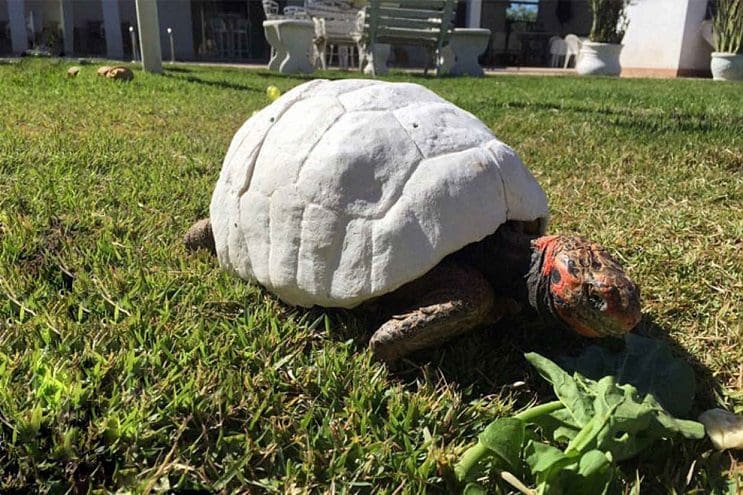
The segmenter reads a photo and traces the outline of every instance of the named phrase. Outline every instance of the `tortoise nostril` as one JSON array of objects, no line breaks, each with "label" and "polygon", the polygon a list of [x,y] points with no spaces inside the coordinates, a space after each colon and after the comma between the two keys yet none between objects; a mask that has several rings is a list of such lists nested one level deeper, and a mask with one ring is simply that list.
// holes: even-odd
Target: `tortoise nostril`
[{"label": "tortoise nostril", "polygon": [[587,299],[589,304],[594,308],[600,311],[605,311],[607,307],[606,301],[601,297],[595,294],[590,294]]}]

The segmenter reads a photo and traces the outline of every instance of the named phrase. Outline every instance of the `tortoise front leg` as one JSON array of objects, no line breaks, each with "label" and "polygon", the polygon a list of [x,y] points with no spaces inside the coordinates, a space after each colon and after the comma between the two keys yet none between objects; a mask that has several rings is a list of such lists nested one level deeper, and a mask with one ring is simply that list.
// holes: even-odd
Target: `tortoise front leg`
[{"label": "tortoise front leg", "polygon": [[456,336],[488,323],[493,323],[506,314],[518,311],[518,304],[512,300],[498,299],[489,283],[479,271],[467,265],[444,262],[419,279],[404,286],[385,298],[382,302],[400,301],[410,304],[407,310],[395,315],[381,326],[372,336],[369,345],[376,358],[389,364],[414,351],[440,344]]}]

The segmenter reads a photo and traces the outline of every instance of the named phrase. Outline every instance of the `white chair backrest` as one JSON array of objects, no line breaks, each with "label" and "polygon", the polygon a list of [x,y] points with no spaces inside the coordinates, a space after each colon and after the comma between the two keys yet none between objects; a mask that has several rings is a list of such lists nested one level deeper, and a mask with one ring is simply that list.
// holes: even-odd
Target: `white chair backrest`
[{"label": "white chair backrest", "polygon": [[370,43],[410,44],[427,46],[435,49],[439,49],[446,45],[453,26],[453,15],[455,0],[399,0],[395,1],[379,0],[368,0],[365,18],[364,34]]},{"label": "white chair backrest", "polygon": [[306,6],[307,14],[314,19],[323,19],[323,32],[327,39],[338,41],[343,40],[348,41],[352,41],[354,36],[359,31],[357,21],[359,9],[354,7],[352,1],[342,0],[306,0]]},{"label": "white chair backrest", "polygon": [[307,19],[309,18],[306,11],[304,7],[294,6],[286,6],[283,11],[284,17],[288,18],[299,19]]},{"label": "white chair backrest", "polygon": [[342,11],[347,10],[353,10],[355,11],[359,9],[353,6],[353,1],[349,0],[305,0],[305,5],[308,10],[315,8],[321,9],[336,10]]},{"label": "white chair backrest", "polygon": [[311,17],[314,24],[315,38],[316,39],[326,38],[326,32],[325,19],[317,17]]},{"label": "white chair backrest", "polygon": [[567,46],[567,53],[570,54],[576,55],[579,53],[582,43],[579,37],[573,34],[569,34],[565,36],[565,42]]},{"label": "white chair backrest", "polygon": [[275,19],[279,17],[279,3],[275,0],[262,0],[262,4],[264,12],[266,19]]},{"label": "white chair backrest", "polygon": [[567,52],[567,45],[565,41],[558,36],[555,36],[550,39],[549,46],[549,53],[552,55],[565,55]]}]

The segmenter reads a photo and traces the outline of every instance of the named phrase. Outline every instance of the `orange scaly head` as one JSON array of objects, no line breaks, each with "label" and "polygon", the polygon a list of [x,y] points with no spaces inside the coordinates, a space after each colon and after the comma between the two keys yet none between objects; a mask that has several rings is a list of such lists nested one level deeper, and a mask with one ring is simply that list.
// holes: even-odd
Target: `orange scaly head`
[{"label": "orange scaly head", "polygon": [[620,336],[628,332],[638,324],[641,318],[639,290],[632,280],[626,275],[617,261],[613,259],[601,245],[593,243],[579,237],[561,236],[544,236],[533,241],[533,247],[542,252],[542,263],[540,271],[546,282],[550,309],[559,319],[582,335],[590,337]]}]

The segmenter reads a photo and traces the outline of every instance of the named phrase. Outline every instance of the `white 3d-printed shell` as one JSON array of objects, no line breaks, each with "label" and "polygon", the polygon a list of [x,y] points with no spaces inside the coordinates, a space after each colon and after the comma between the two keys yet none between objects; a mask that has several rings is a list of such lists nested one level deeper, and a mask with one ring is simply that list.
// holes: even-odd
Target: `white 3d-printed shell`
[{"label": "white 3d-printed shell", "polygon": [[244,279],[257,281],[287,303],[304,306],[351,307],[395,289],[429,271],[447,255],[494,232],[505,220],[547,220],[548,210],[545,194],[513,150],[499,141],[480,120],[419,85],[368,80],[312,80],[293,89],[250,118],[233,137],[211,202],[210,213],[218,258],[223,267]]}]

